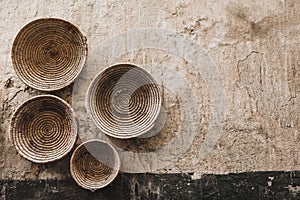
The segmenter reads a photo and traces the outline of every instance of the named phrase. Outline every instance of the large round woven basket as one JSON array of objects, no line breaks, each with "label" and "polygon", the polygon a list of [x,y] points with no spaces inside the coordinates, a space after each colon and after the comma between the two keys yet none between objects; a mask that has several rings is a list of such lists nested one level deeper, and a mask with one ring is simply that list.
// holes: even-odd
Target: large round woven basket
[{"label": "large round woven basket", "polygon": [[23,27],[17,35],[14,41],[12,49],[12,62],[16,73],[23,82],[33,88],[44,91],[52,91],[61,89],[72,83],[81,71],[85,63],[87,55],[87,46],[86,39],[82,34],[77,27],[66,21],[54,18],[41,18],[33,21]]},{"label": "large round woven basket", "polygon": [[87,141],[78,146],[73,153],[70,163],[70,168],[71,174],[77,184],[86,189],[93,191],[104,187],[111,183],[116,177],[119,171],[120,167],[120,160],[119,156],[117,152],[112,145],[103,141],[95,139]]},{"label": "large round woven basket", "polygon": [[67,102],[60,98],[52,95],[41,95],[32,98],[23,103],[20,107],[18,107],[11,120],[10,129],[10,138],[20,155],[29,160],[36,163],[45,163],[57,160],[66,155],[73,147],[77,139],[78,127],[77,120],[74,112]]},{"label": "large round woven basket", "polygon": [[161,106],[161,96],[159,87],[153,77],[147,71],[142,68],[132,64],[124,63],[126,64],[116,64],[104,70],[96,76],[90,85],[87,94],[87,108],[97,126],[103,133],[116,138],[123,139],[136,137],[145,133],[152,128],[156,119],[159,114]]}]

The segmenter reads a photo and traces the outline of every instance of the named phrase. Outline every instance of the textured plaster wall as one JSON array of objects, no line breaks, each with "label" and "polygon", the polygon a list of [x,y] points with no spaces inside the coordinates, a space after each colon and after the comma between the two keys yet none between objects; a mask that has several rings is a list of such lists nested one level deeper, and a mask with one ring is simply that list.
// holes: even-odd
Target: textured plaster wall
[{"label": "textured plaster wall", "polygon": [[[191,104],[191,111],[199,110],[199,123],[198,132],[186,151],[177,158],[170,157],[171,152],[162,154],[161,159],[168,165],[154,171],[160,173],[187,172],[195,172],[195,179],[205,173],[218,173],[282,170],[300,170],[300,95],[300,0],[256,0],[252,1],[236,0],[209,0],[199,1],[195,0],[175,1],[139,1],[135,0],[125,1],[69,1],[65,0],[25,1],[14,1],[0,1],[0,148],[0,179],[31,179],[64,178],[69,175],[69,156],[58,162],[43,165],[33,164],[19,156],[8,138],[9,121],[17,106],[30,97],[41,93],[26,86],[17,77],[12,67],[10,53],[14,37],[23,26],[34,19],[45,17],[55,17],[64,19],[76,25],[88,39],[89,51],[86,66],[100,71],[110,63],[100,63],[98,48],[104,40],[118,34],[136,29],[153,27],[172,30],[178,35],[187,37],[192,41],[202,46],[204,50],[215,65],[225,90],[224,101],[226,105],[225,117],[219,139],[211,152],[203,158],[199,157],[199,150],[204,141],[210,119],[210,92],[202,75],[193,69],[192,65],[183,58],[162,50],[154,49],[145,49],[134,52],[129,52],[115,59],[114,62],[128,61],[143,65],[165,66],[160,74],[171,80],[176,72],[183,71],[191,89],[195,91],[198,100],[197,109]],[[113,144],[129,151],[142,152],[153,151],[169,142],[181,125],[180,108],[177,97],[166,88],[164,92],[164,103],[167,113],[167,122],[159,134],[152,138],[126,141],[110,139]],[[73,104],[76,99],[72,98],[72,87],[53,93]],[[87,133],[81,140],[95,137],[95,129],[91,126],[80,127],[80,133]],[[137,164],[123,158],[123,165],[128,166]],[[156,68],[147,68],[153,72]],[[155,165],[155,160],[148,165]],[[184,134],[177,137],[186,138]],[[175,143],[174,152],[178,148]],[[173,79],[175,85],[178,80]]]}]

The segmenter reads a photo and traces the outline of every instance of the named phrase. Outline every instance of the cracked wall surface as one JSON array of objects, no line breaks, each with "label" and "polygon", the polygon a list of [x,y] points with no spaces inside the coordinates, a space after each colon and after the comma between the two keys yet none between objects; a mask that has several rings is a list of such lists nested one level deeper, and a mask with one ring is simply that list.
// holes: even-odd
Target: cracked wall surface
[{"label": "cracked wall surface", "polygon": [[[221,174],[235,172],[300,170],[300,102],[299,98],[300,86],[299,64],[300,52],[300,0],[256,0],[249,2],[238,0],[199,1],[195,0],[175,1],[119,1],[115,0],[105,1],[68,1],[52,0],[12,1],[0,1],[0,35],[1,40],[0,55],[0,179],[63,179],[70,176],[68,166],[70,155],[57,162],[44,165],[34,164],[19,156],[8,137],[9,131],[9,121],[17,107],[28,98],[43,93],[30,88],[22,83],[13,70],[10,52],[14,38],[22,26],[35,19],[45,17],[55,17],[64,19],[76,25],[87,38],[89,50],[86,66],[99,66],[99,72],[104,68],[98,61],[98,46],[106,39],[129,30],[152,27],[173,30],[178,35],[184,36],[202,46],[207,55],[214,63],[220,75],[225,91],[226,116],[219,140],[210,153],[205,158],[199,158],[199,150],[204,140],[210,121],[210,92],[202,75],[193,69],[192,65],[183,58],[162,50],[145,49],[120,56],[114,62],[128,61],[142,65],[149,64],[168,67],[161,73],[178,84],[172,75],[182,70],[198,100],[200,125],[197,133],[188,149],[177,158],[170,158],[170,152],[160,155],[168,165],[156,170],[156,173],[194,172],[195,179],[206,173]],[[166,89],[164,93],[164,105],[167,111],[167,122],[160,133],[150,139],[139,139],[127,141],[111,140],[113,144],[129,151],[145,152],[154,151],[169,142],[180,127],[180,107],[176,95]],[[53,93],[65,99],[72,105],[72,86]],[[93,128],[80,126],[80,132],[94,133]],[[136,164],[123,159],[122,163],[129,166]],[[298,187],[290,189],[294,191],[299,191]],[[192,104],[190,110],[196,111]]]}]

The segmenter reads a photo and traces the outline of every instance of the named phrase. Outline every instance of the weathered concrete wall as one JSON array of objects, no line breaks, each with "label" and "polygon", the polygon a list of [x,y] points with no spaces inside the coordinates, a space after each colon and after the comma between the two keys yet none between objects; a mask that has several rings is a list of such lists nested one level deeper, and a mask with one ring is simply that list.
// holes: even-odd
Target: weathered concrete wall
[{"label": "weathered concrete wall", "polygon": [[[0,1],[0,36],[1,40],[0,51],[0,117],[0,179],[61,179],[70,176],[68,166],[69,156],[58,162],[45,165],[33,164],[19,156],[8,138],[9,120],[17,106],[30,97],[41,93],[25,86],[17,77],[12,67],[10,53],[14,37],[23,26],[32,20],[43,17],[55,17],[64,19],[78,26],[88,40],[89,54],[85,69],[93,69],[99,71],[111,63],[103,63],[99,54],[99,48],[105,40],[124,32],[149,27],[173,30],[179,36],[183,36],[202,46],[207,55],[215,65],[225,92],[224,101],[225,120],[221,122],[223,126],[219,133],[220,137],[212,151],[204,157],[199,157],[199,150],[205,139],[208,127],[211,121],[211,91],[206,84],[209,80],[193,68],[193,64],[173,53],[157,49],[142,49],[138,51],[129,52],[114,59],[113,62],[128,61],[143,65],[163,66],[163,75],[176,84],[175,73],[181,70],[198,100],[197,109],[191,104],[191,111],[199,111],[199,124],[198,131],[185,152],[177,157],[169,156],[172,151],[161,153],[161,159],[168,165],[150,172],[164,173],[185,172],[194,172],[194,179],[206,173],[215,173],[220,174],[232,172],[300,170],[300,120],[299,116],[300,68],[300,0],[256,0],[252,1],[234,0],[200,1],[194,0],[178,1],[116,1],[71,1],[53,0],[33,1]],[[152,139],[123,141],[111,140],[116,146],[138,152],[154,151],[170,142],[181,125],[180,103],[176,96],[166,88],[164,92],[164,104],[167,111],[167,121],[161,132]],[[54,93],[73,104],[72,87]],[[94,128],[81,126],[80,131],[86,133],[95,133]],[[130,168],[131,162],[123,160],[123,166]],[[81,140],[97,136],[86,134]],[[175,145],[173,151],[176,152],[180,148]],[[184,139],[186,135],[177,136]],[[154,68],[147,68],[153,72]]]}]

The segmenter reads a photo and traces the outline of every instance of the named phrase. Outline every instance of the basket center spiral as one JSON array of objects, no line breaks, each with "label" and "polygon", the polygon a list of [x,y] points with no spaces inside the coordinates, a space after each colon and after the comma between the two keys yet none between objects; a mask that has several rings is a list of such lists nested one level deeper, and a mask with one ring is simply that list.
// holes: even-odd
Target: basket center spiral
[{"label": "basket center spiral", "polygon": [[127,64],[117,64],[108,68],[96,76],[89,88],[87,97],[88,99],[88,107],[93,119],[102,132],[114,137],[121,138],[131,138],[143,134],[151,129],[160,111],[161,99],[159,87],[153,77],[145,70],[135,65],[125,63]]},{"label": "basket center spiral", "polygon": [[130,104],[131,98],[130,91],[126,89],[121,89],[117,91],[115,91],[112,95],[112,109],[115,114],[126,115],[124,116],[128,115]]},{"label": "basket center spiral", "polygon": [[45,46],[44,48],[43,46],[43,50],[42,52],[45,56],[45,57],[47,60],[47,62],[52,64],[51,61],[55,61],[56,62],[60,60],[61,58],[61,53],[57,47],[57,45],[53,42],[49,43],[51,44]]}]

